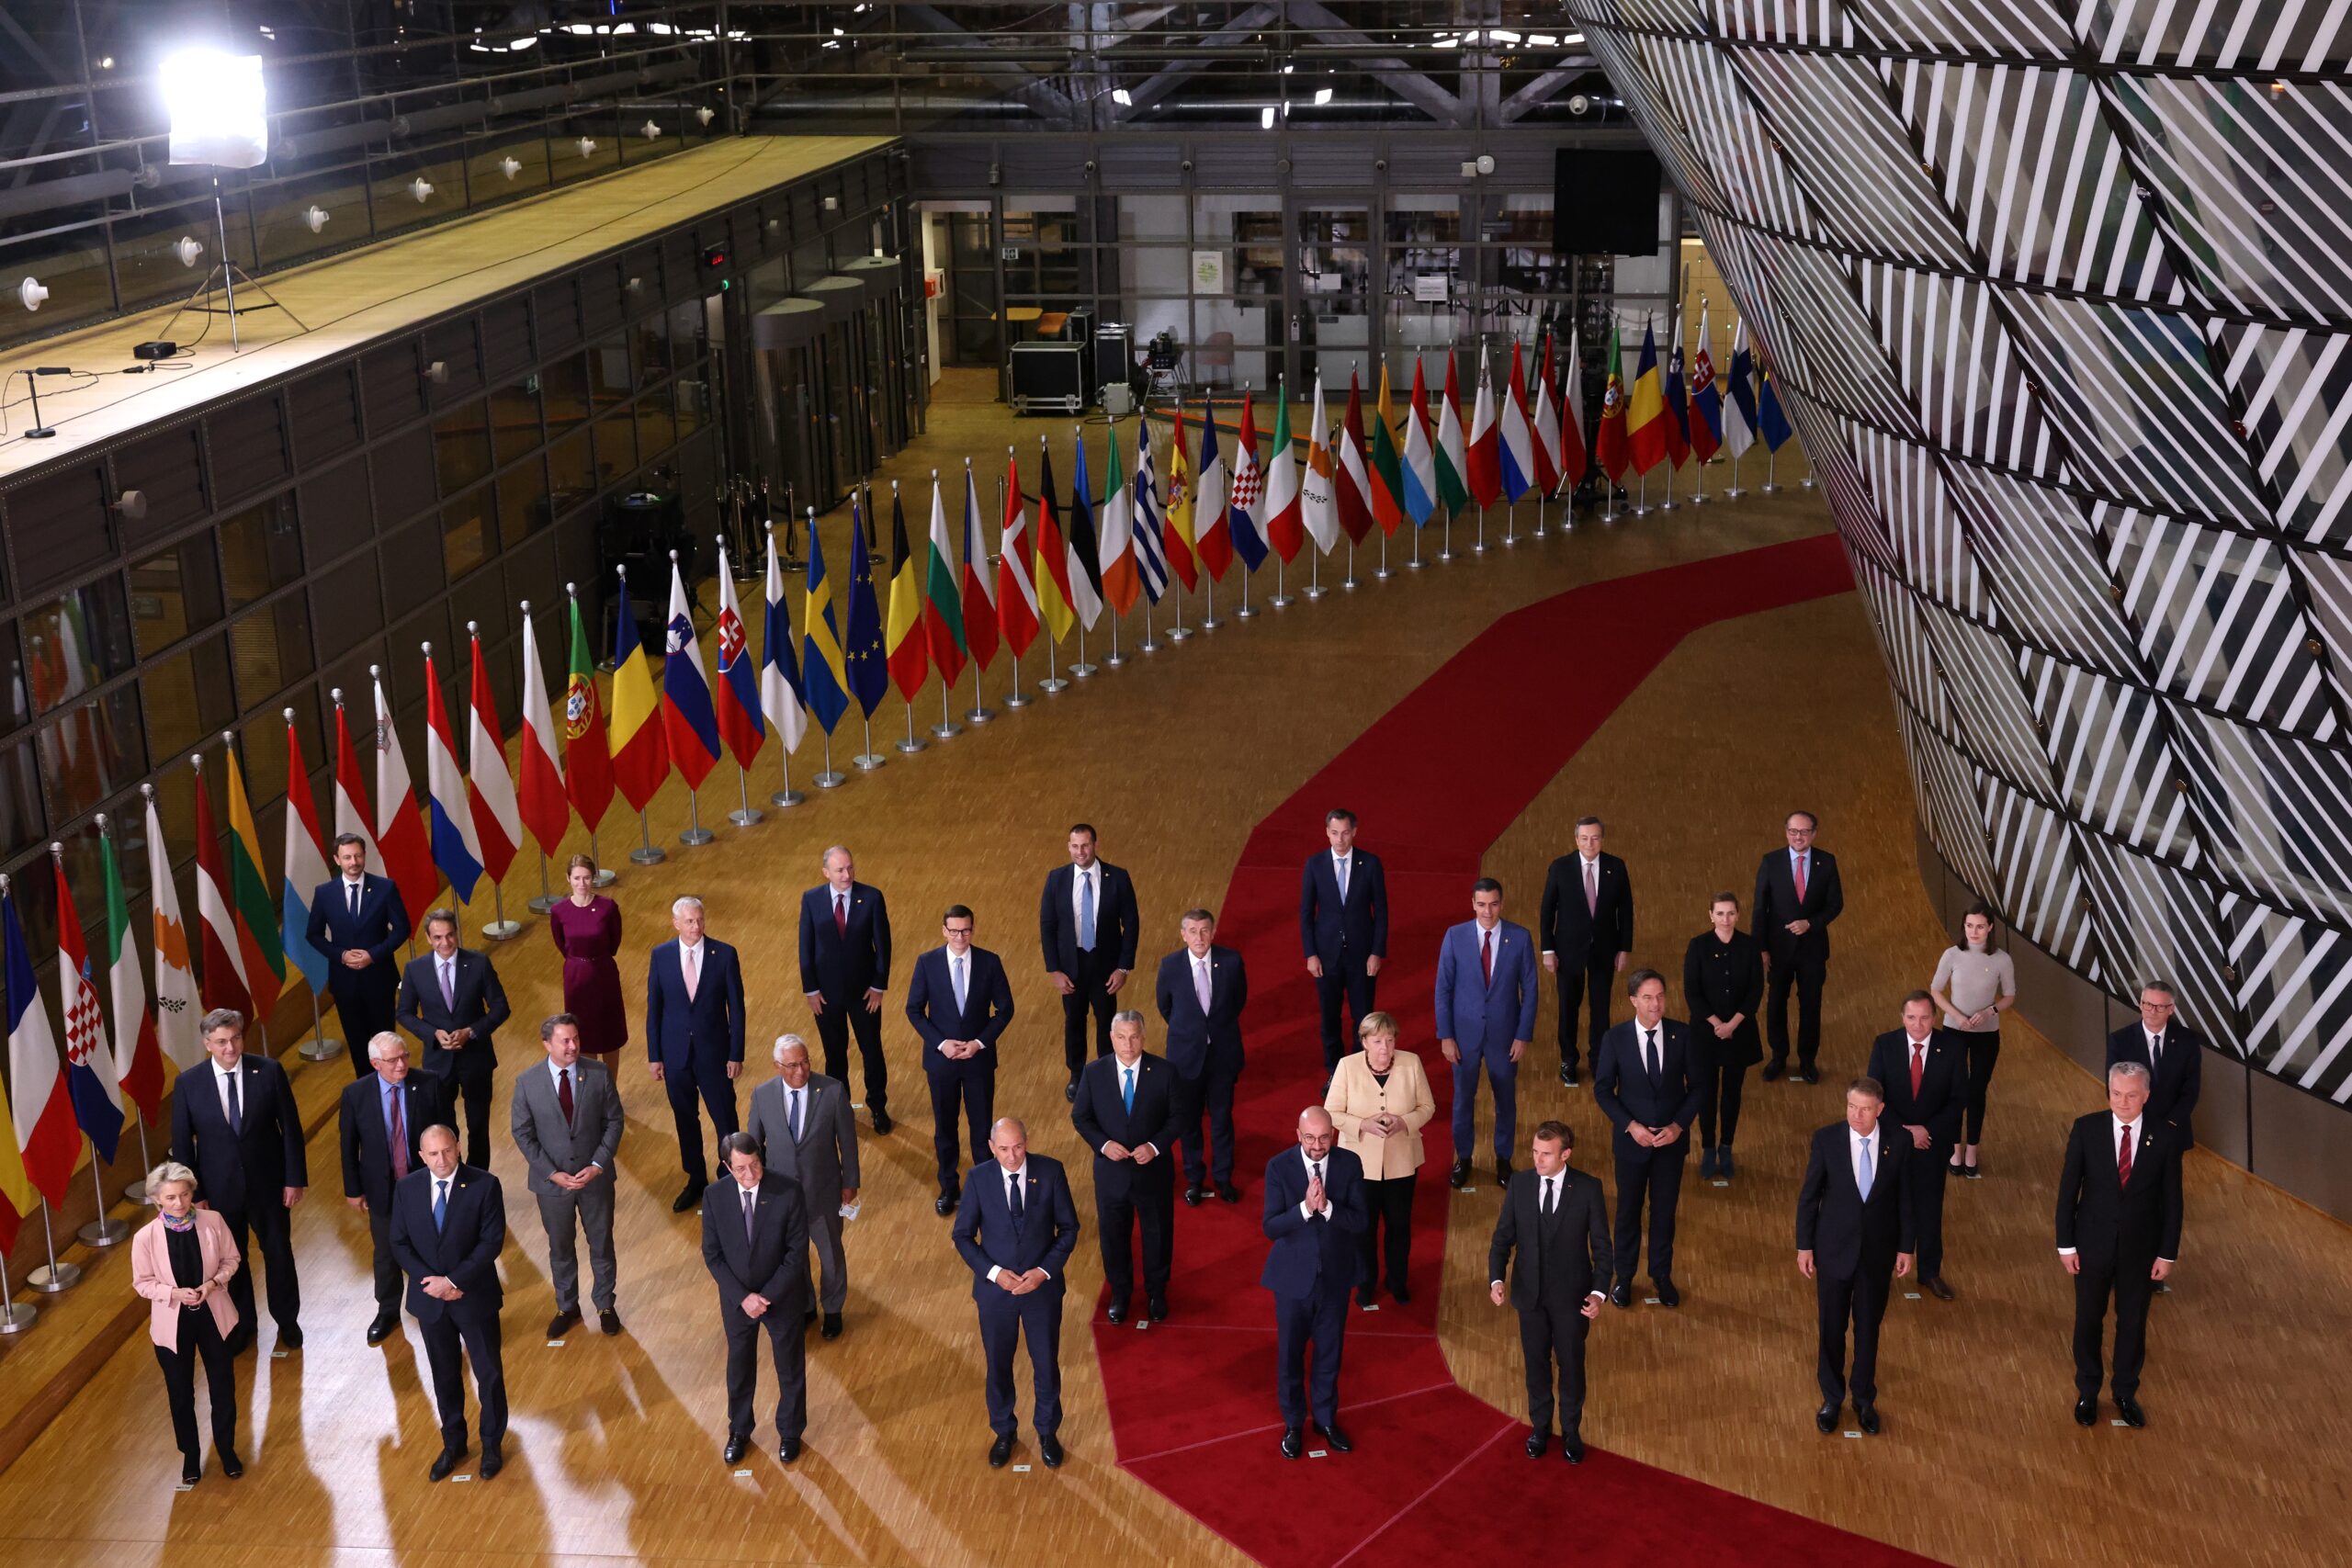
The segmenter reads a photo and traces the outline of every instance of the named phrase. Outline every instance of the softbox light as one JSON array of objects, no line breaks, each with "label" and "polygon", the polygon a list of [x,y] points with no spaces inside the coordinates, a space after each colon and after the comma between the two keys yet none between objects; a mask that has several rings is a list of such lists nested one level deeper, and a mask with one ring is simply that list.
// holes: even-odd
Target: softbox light
[{"label": "softbox light", "polygon": [[267,157],[266,106],[262,57],[258,55],[232,55],[216,49],[192,48],[175,52],[164,61],[158,76],[169,121],[169,163],[243,169],[262,164]]}]

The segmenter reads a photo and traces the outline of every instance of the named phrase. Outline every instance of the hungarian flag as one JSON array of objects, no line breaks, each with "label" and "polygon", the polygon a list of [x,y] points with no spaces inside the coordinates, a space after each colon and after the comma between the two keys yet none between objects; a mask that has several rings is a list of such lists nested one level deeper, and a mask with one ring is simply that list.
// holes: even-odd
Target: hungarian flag
[{"label": "hungarian flag", "polygon": [[250,1017],[254,1010],[243,972],[228,879],[199,752],[195,762],[198,908],[201,926],[201,996],[206,1010],[228,1007]]},{"label": "hungarian flag", "polygon": [[1164,558],[1174,575],[1188,592],[1198,588],[1198,567],[1194,554],[1193,500],[1191,460],[1184,448],[1185,431],[1181,400],[1174,409],[1166,490],[1162,502]]},{"label": "hungarian flag", "polygon": [[1505,501],[1514,502],[1540,482],[1532,423],[1530,417],[1521,344],[1514,337],[1504,405],[1501,411],[1498,447],[1500,485]]},{"label": "hungarian flag", "polygon": [[1483,510],[1501,497],[1502,488],[1500,448],[1488,354],[1482,345],[1476,386],[1474,410],[1467,440],[1465,476],[1471,496]]},{"label": "hungarian flag", "polygon": [[1644,476],[1666,458],[1668,449],[1667,412],[1651,322],[1646,321],[1634,379],[1629,394],[1626,418],[1628,448],[1634,469]]},{"label": "hungarian flag", "polygon": [[433,862],[459,900],[470,903],[483,871],[481,853],[457,754],[454,733],[445,708],[429,644],[424,648],[424,677],[427,714],[424,745],[427,766],[427,817]]},{"label": "hungarian flag", "polygon": [[224,748],[229,836],[227,864],[240,958],[255,1014],[265,1021],[274,1008],[284,985],[285,963],[278,928],[281,913],[267,889],[260,841],[233,748]]},{"label": "hungarian flag", "polygon": [[[944,511],[944,504],[934,470],[928,547],[923,612],[923,633],[933,665],[938,670],[944,686],[952,686],[962,672],[967,651],[954,548]],[[971,484],[967,466],[967,502]]]},{"label": "hungarian flag", "polygon": [[1681,339],[1681,321],[1678,312],[1669,359],[1661,376],[1661,390],[1667,412],[1664,432],[1668,467],[1679,467],[1690,456],[1690,445],[1684,353]]},{"label": "hungarian flag", "polygon": [[1299,476],[1299,513],[1303,526],[1321,554],[1329,554],[1339,536],[1337,482],[1332,451],[1327,438],[1328,426],[1321,378],[1318,373],[1315,386],[1306,465]]},{"label": "hungarian flag", "polygon": [[[892,487],[892,547],[890,586],[884,639],[887,668],[905,701],[910,702],[928,679],[929,668],[927,644],[922,626],[923,574],[911,549],[899,490],[895,480]],[[933,511],[937,510],[936,476],[933,470]]]},{"label": "hungarian flag", "polygon": [[964,502],[961,599],[961,624],[963,639],[973,660],[984,671],[990,665],[999,645],[999,617],[989,581],[975,479],[968,457],[965,461],[966,494]]},{"label": "hungarian flag", "polygon": [[795,750],[806,733],[807,697],[788,614],[785,584],[773,526],[767,529],[762,666],[760,671],[759,702],[765,723],[774,728],[786,755]]},{"label": "hungarian flag", "polygon": [[820,541],[812,521],[808,532],[802,634],[801,675],[807,710],[830,737],[849,706],[850,690],[833,587],[823,558]]},{"label": "hungarian flag", "polygon": [[1370,505],[1374,520],[1385,535],[1393,535],[1405,518],[1403,470],[1394,435],[1389,369],[1384,359],[1377,395],[1369,463]]},{"label": "hungarian flag", "polygon": [[1338,521],[1352,543],[1361,544],[1368,536],[1374,522],[1372,493],[1374,485],[1368,466],[1358,378],[1351,372],[1350,397],[1340,427],[1334,460]]},{"label": "hungarian flag", "polygon": [[1538,370],[1536,400],[1532,422],[1535,487],[1541,496],[1548,496],[1558,489],[1560,479],[1559,456],[1560,445],[1559,418],[1554,397],[1553,337],[1545,333],[1543,358]]},{"label": "hungarian flag", "polygon": [[625,575],[620,575],[616,604],[612,695],[606,740],[615,783],[633,810],[643,811],[671,773],[670,758],[648,660],[641,647]]},{"label": "hungarian flag", "polygon": [[[287,799],[280,901],[280,942],[287,960],[300,973],[315,996],[323,998],[331,973],[329,955],[311,945],[307,935],[311,897],[331,877],[298,729],[289,712],[287,735]],[[117,988],[117,1032],[124,1032],[122,1000]],[[109,875],[113,874],[111,843],[106,845]],[[144,1005],[143,986],[140,987],[140,1005]]]},{"label": "hungarian flag", "polygon": [[1231,504],[1232,477],[1220,454],[1212,400],[1204,400],[1201,449],[1193,488],[1193,502],[1194,553],[1202,570],[1212,583],[1221,581],[1233,557],[1232,536],[1228,529],[1227,513]]},{"label": "hungarian flag", "polygon": [[883,615],[860,512],[854,502],[853,513],[851,570],[846,640],[842,650],[852,694],[857,700],[864,716],[869,721],[890,688]]},{"label": "hungarian flag", "polygon": [[[384,867],[376,837],[364,776],[360,772],[342,693],[339,688],[334,691],[336,729],[336,760],[334,780],[335,836],[355,835],[363,840],[365,847],[365,867],[369,874],[384,875]],[[158,995],[162,989],[159,976]]]},{"label": "hungarian flag", "polygon": [[1093,503],[1082,427],[1074,432],[1075,472],[1072,504],[1065,532],[1069,559],[1069,582],[1072,606],[1084,628],[1091,629],[1099,619],[1103,606],[1102,561],[1093,518]]},{"label": "hungarian flag", "polygon": [[1581,367],[1579,333],[1572,331],[1570,345],[1561,374],[1559,468],[1560,479],[1571,490],[1581,482],[1589,468],[1589,442],[1585,426],[1584,389]]},{"label": "hungarian flag", "polygon": [[544,855],[555,853],[570,825],[571,807],[566,794],[560,748],[528,604],[525,604],[521,636],[523,730],[519,750],[519,811]]},{"label": "hungarian flag", "polygon": [[1429,435],[1430,412],[1421,359],[1416,356],[1412,392],[1407,412],[1404,455],[1401,475],[1403,508],[1417,528],[1425,525],[1440,503],[1436,457]]},{"label": "hungarian flag", "polygon": [[675,767],[691,790],[697,790],[719,760],[720,748],[716,712],[677,559],[673,556],[668,611],[665,619],[662,708],[663,735]]},{"label": "hungarian flag", "polygon": [[748,644],[748,630],[741,616],[729,558],[722,544],[718,572],[719,605],[715,641],[717,669],[713,693],[715,715],[720,738],[741,770],[749,767],[763,745],[766,735],[758,679]]},{"label": "hungarian flag", "polygon": [[1295,559],[1305,540],[1301,478],[1290,432],[1286,385],[1278,382],[1276,422],[1260,509],[1267,542],[1284,563]]},{"label": "hungarian flag", "polygon": [[612,801],[615,786],[604,707],[585,624],[576,596],[567,583],[569,608],[568,653],[562,778],[570,805],[593,835]]},{"label": "hungarian flag", "polygon": [[1465,449],[1456,379],[1455,356],[1449,351],[1446,363],[1446,377],[1442,405],[1437,421],[1437,437],[1434,456],[1438,500],[1450,515],[1458,513],[1470,502],[1469,459]]},{"label": "hungarian flag", "polygon": [[64,870],[62,853],[53,852],[61,1006],[65,1026],[65,1054],[69,1095],[76,1122],[101,1163],[115,1160],[124,1121],[121,1093],[83,930]]},{"label": "hungarian flag", "polygon": [[1057,519],[1049,448],[1041,435],[1041,493],[1039,502],[1034,582],[1042,623],[1054,642],[1066,641],[1077,620],[1072,592],[1069,553]]},{"label": "hungarian flag", "polygon": [[1626,425],[1625,390],[1622,372],[1622,330],[1612,320],[1604,397],[1593,458],[1611,482],[1621,483],[1630,462],[1630,446]]},{"label": "hungarian flag", "polygon": [[1747,344],[1743,318],[1736,323],[1728,376],[1727,396],[1723,414],[1723,444],[1735,459],[1744,454],[1755,443],[1758,414],[1752,359]]},{"label": "hungarian flag", "polygon": [[[8,1029],[10,1095],[19,1157],[26,1180],[52,1204],[63,1204],[81,1146],[72,1096],[49,1018],[35,979],[14,894],[0,888],[0,942],[5,944],[5,990]],[[28,1214],[34,1206],[28,1200],[18,1211]]]},{"label": "hungarian flag", "polygon": [[102,953],[107,968],[115,1032],[119,1043],[120,1090],[150,1123],[156,1122],[162,1111],[166,1082],[160,1040],[136,945],[130,933],[128,906],[113,833],[102,829],[100,842],[106,912]]},{"label": "hungarian flag", "polygon": [[470,765],[467,782],[469,809],[484,872],[494,884],[503,880],[520,849],[522,827],[513,780],[507,770],[501,724],[485,666],[479,636],[469,623],[470,690],[468,759]]},{"label": "hungarian flag", "polygon": [[1141,581],[1134,552],[1136,528],[1133,498],[1125,484],[1114,427],[1109,441],[1109,466],[1103,508],[1103,525],[1100,547],[1103,594],[1114,615],[1125,616],[1140,597]]},{"label": "hungarian flag", "polygon": [[1758,404],[1758,432],[1769,451],[1775,452],[1794,434],[1778,394],[1775,378],[1768,366],[1762,370]]},{"label": "hungarian flag", "polygon": [[417,930],[432,906],[438,886],[432,849],[423,827],[409,771],[379,673],[371,668],[376,717],[378,840],[389,874],[400,892],[413,930]]},{"label": "hungarian flag", "polygon": [[147,795],[145,830],[151,899],[151,934],[154,953],[155,1034],[164,1060],[183,1071],[206,1058],[198,1027],[201,1010],[187,928],[182,916],[168,849],[164,839],[153,795]]},{"label": "hungarian flag", "polygon": [[1711,355],[1711,326],[1708,310],[1703,305],[1696,353],[1690,367],[1690,447],[1702,464],[1711,459],[1721,446],[1722,400]]},{"label": "hungarian flag", "polygon": [[1008,446],[1008,470],[995,596],[999,629],[1016,661],[1032,645],[1041,626],[1041,602],[1031,571],[1032,550],[1028,536],[1026,508],[1012,449]]}]

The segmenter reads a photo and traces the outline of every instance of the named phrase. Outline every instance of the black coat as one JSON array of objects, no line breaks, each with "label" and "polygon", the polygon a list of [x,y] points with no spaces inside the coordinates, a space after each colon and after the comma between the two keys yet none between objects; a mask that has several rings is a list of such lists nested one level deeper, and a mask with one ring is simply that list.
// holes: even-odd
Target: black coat
[{"label": "black coat", "polygon": [[771,1303],[767,1314],[789,1314],[808,1300],[808,1233],[805,1200],[797,1183],[774,1171],[763,1171],[755,1200],[753,1224],[748,1231],[742,1220],[741,1189],[731,1175],[722,1177],[707,1189],[702,1208],[702,1257],[718,1290],[722,1319],[729,1327],[750,1322],[740,1305],[746,1295],[757,1293]]},{"label": "black coat", "polygon": [[1556,858],[1549,868],[1542,897],[1537,931],[1540,951],[1555,953],[1563,967],[1584,967],[1631,951],[1634,944],[1634,899],[1627,870],[1622,858],[1603,852],[1599,857],[1597,904],[1588,909],[1580,852]]},{"label": "black coat", "polygon": [[[444,1224],[436,1231],[432,1216],[434,1179],[429,1168],[421,1165],[397,1185],[393,1192],[390,1238],[394,1258],[410,1278],[407,1307],[422,1322],[435,1322],[446,1315],[460,1323],[494,1321],[503,1303],[503,1286],[495,1265],[506,1234],[503,1192],[496,1176],[460,1163],[452,1177]],[[458,1301],[447,1303],[424,1293],[421,1281],[433,1275],[446,1277],[464,1293]]]},{"label": "black coat", "polygon": [[[412,959],[402,971],[397,999],[397,1021],[420,1042],[419,1067],[447,1080],[486,1077],[497,1066],[493,1032],[510,1019],[510,1006],[492,964],[486,954],[460,948],[455,958],[454,1008],[444,1004],[438,979],[436,956],[429,952]],[[447,1050],[437,1043],[436,1032],[470,1028],[474,1036],[458,1051]]]},{"label": "black coat", "polygon": [[2144,1269],[2160,1258],[2177,1258],[2183,1213],[2180,1163],[2183,1143],[2176,1130],[2143,1112],[2130,1185],[2120,1184],[2112,1113],[2103,1110],[2077,1119],[2070,1133],[2058,1189],[2054,1232],[2058,1247],[2076,1249],[2085,1266]]},{"label": "black coat", "polygon": [[[1662,1068],[1660,1087],[1653,1088],[1644,1066],[1639,1027],[1633,1019],[1614,1025],[1605,1034],[1595,1058],[1593,1089],[1596,1103],[1616,1130],[1615,1140],[1622,1153],[1651,1153],[1632,1143],[1623,1131],[1629,1122],[1638,1122],[1654,1130],[1671,1124],[1689,1130],[1700,1109],[1701,1090],[1693,1072],[1690,1036],[1687,1025],[1668,1018],[1659,1021]],[[1688,1148],[1688,1137],[1679,1139],[1663,1152],[1673,1153]]]},{"label": "black coat", "polygon": [[[339,1138],[345,1197],[365,1197],[371,1211],[388,1213],[394,1185],[389,1133],[384,1115],[379,1076],[372,1072],[345,1087],[339,1107]],[[441,1077],[412,1070],[401,1083],[403,1124],[411,1171],[424,1168],[417,1145],[425,1128],[449,1122],[451,1112],[447,1091]]]},{"label": "black coat", "polygon": [[238,1066],[242,1134],[231,1131],[219,1098],[214,1064],[209,1059],[183,1072],[175,1082],[171,1145],[173,1160],[191,1168],[198,1179],[197,1196],[216,1209],[241,1212],[254,1204],[279,1202],[283,1188],[309,1186],[302,1122],[284,1068],[269,1058],[245,1054]]},{"label": "black coat", "polygon": [[1911,1158],[1923,1158],[1891,1116],[1883,1116],[1874,1132],[1875,1150],[1871,1191],[1865,1201],[1856,1183],[1847,1123],[1841,1122],[1815,1131],[1797,1201],[1795,1231],[1798,1250],[1814,1252],[1816,1274],[1835,1280],[1849,1280],[1866,1269],[1875,1275],[1890,1275],[1896,1255],[1913,1250],[1910,1205],[1904,1201],[1903,1190]]},{"label": "black coat", "polygon": [[[1541,1213],[1542,1176],[1531,1168],[1512,1173],[1489,1247],[1488,1280],[1508,1280],[1510,1304],[1523,1312],[1544,1302],[1578,1307],[1590,1293],[1608,1293],[1612,1280],[1612,1250],[1604,1190],[1599,1177],[1564,1167],[1556,1213],[1547,1220]],[[1506,1273],[1517,1253],[1517,1268]]]},{"label": "black coat", "polygon": [[[1139,932],[1137,903],[1131,878],[1124,869],[1099,860],[1094,863],[1099,874],[1095,912],[1095,953],[1111,955],[1114,969],[1132,971],[1135,967]],[[1041,949],[1046,969],[1069,976],[1077,970],[1079,948],[1073,894],[1074,864],[1064,864],[1048,873],[1040,902]]]},{"label": "black coat", "polygon": [[[1178,1132],[1174,1102],[1174,1073],[1167,1060],[1146,1052],[1138,1059],[1133,1111],[1126,1110],[1120,1087],[1121,1066],[1115,1055],[1091,1060],[1081,1071],[1073,1105],[1072,1121],[1079,1134],[1095,1154],[1091,1172],[1098,1200],[1115,1200],[1142,1190],[1161,1190],[1172,1185],[1175,1162],[1170,1150]],[[1148,1144],[1154,1147],[1156,1156],[1147,1165],[1107,1159],[1101,1151],[1108,1141],[1134,1149]]]},{"label": "black coat", "polygon": [[1242,956],[1237,950],[1211,945],[1211,1003],[1207,1013],[1203,1013],[1193,987],[1190,949],[1182,949],[1161,959],[1155,980],[1155,1003],[1165,1026],[1167,1059],[1179,1076],[1191,1082],[1200,1079],[1213,1064],[1223,1073],[1238,1077],[1246,1061],[1239,1020],[1248,999],[1248,977]]},{"label": "black coat", "polygon": [[1914,1098],[1910,1083],[1908,1036],[1900,1029],[1882,1033],[1872,1043],[1867,1072],[1880,1082],[1884,1093],[1884,1117],[1900,1127],[1926,1125],[1935,1144],[1945,1146],[1961,1140],[1969,1093],[1965,1043],[1961,1034],[1938,1028],[1930,1032],[1919,1094]]},{"label": "black coat", "polygon": [[[1761,1060],[1763,1053],[1757,1016],[1766,987],[1762,946],[1752,935],[1736,930],[1729,942],[1720,942],[1711,929],[1691,939],[1687,947],[1683,969],[1685,1001],[1695,1051],[1702,1066],[1746,1067]],[[1737,1016],[1742,1020],[1728,1039],[1719,1039],[1707,1019]]]},{"label": "black coat", "polygon": [[1300,928],[1304,956],[1318,957],[1328,975],[1336,975],[1345,958],[1385,957],[1390,912],[1380,858],[1359,850],[1351,851],[1348,891],[1344,900],[1340,897],[1330,852],[1326,849],[1309,859],[1303,871],[1300,907]]},{"label": "black coat", "polygon": [[[2164,1032],[2164,1052],[2154,1072],[2145,1112],[2173,1125],[2193,1145],[2193,1115],[2201,1089],[2201,1066],[2206,1046],[2201,1034],[2177,1022]],[[2109,1068],[2126,1061],[2148,1066],[2147,1041],[2143,1025],[2136,1021],[2109,1036],[2106,1063]]]},{"label": "black coat", "polygon": [[820,994],[829,1008],[844,1008],[861,1001],[867,989],[887,990],[891,962],[891,934],[886,902],[877,889],[854,880],[850,891],[846,940],[833,923],[833,892],[830,883],[807,890],[802,897],[798,932],[798,958],[802,992]]}]

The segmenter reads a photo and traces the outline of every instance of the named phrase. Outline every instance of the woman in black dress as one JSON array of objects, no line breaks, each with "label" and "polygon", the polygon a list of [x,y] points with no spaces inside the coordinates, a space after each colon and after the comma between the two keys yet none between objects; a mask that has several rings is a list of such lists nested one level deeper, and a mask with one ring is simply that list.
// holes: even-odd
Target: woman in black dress
[{"label": "woman in black dress", "polygon": [[1693,938],[1687,947],[1684,969],[1685,998],[1702,1089],[1699,1126],[1702,1137],[1701,1178],[1733,1176],[1733,1149],[1746,1072],[1763,1056],[1755,1013],[1766,988],[1762,950],[1754,937],[1736,929],[1740,905],[1734,892],[1716,893],[1710,904],[1711,930]]}]

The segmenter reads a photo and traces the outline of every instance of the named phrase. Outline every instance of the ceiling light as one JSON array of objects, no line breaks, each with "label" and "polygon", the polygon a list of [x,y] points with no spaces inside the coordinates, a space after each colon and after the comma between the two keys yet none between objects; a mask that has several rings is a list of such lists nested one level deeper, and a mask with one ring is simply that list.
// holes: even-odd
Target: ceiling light
[{"label": "ceiling light", "polygon": [[1327,105],[1333,99],[1333,89],[1327,87],[1317,89],[1313,98],[1314,105],[1319,107]]},{"label": "ceiling light", "polygon": [[1131,107],[1133,102],[1131,92],[1123,87],[1114,89],[1111,95],[1114,103],[1124,107]]},{"label": "ceiling light", "polygon": [[1272,130],[1275,118],[1275,108],[1270,105],[1261,109],[1261,130]]}]

